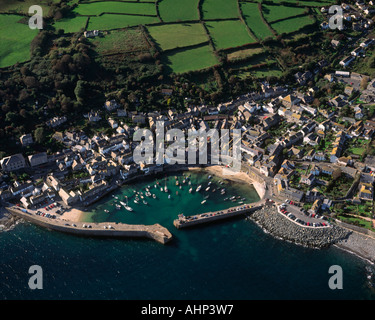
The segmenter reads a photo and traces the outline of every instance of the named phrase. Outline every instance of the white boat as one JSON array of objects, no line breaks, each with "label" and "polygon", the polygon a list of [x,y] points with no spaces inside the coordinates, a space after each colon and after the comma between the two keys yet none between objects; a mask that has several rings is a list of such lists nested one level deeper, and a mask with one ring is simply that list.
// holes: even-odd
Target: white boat
[{"label": "white boat", "polygon": [[189,193],[192,193],[193,188],[190,188],[189,191]]},{"label": "white boat", "polygon": [[228,199],[230,200],[232,200],[236,199],[236,196],[233,196]]},{"label": "white boat", "polygon": [[168,195],[168,199],[172,198],[171,197],[171,195]]},{"label": "white boat", "polygon": [[152,195],[154,199],[156,199],[156,195],[154,194]]},{"label": "white boat", "polygon": [[134,200],[134,203],[138,204],[138,201],[136,200]]},{"label": "white boat", "polygon": [[163,188],[161,186],[160,191],[163,191]]},{"label": "white boat", "polygon": [[200,185],[199,185],[196,190],[196,192],[199,192],[201,190],[202,186]]},{"label": "white boat", "polygon": [[200,203],[203,204],[207,201],[205,200],[204,200]]},{"label": "white boat", "polygon": [[121,206],[117,204],[116,203],[116,208],[117,210],[121,209]]},{"label": "white boat", "polygon": [[212,185],[211,184],[211,180],[209,183],[208,181],[208,186]]},{"label": "white boat", "polygon": [[212,176],[210,175],[209,174],[208,179],[211,179]]},{"label": "white boat", "polygon": [[147,201],[143,200],[143,204],[148,205]]},{"label": "white boat", "polygon": [[134,211],[132,210],[134,209],[129,206],[128,205],[128,198],[126,195],[126,203],[125,203],[121,201],[120,200],[120,204],[122,204],[126,210],[130,211]]},{"label": "white boat", "polygon": [[126,204],[124,202],[120,201],[120,204],[124,206],[125,209],[129,211],[133,211],[133,209]]},{"label": "white boat", "polygon": [[209,191],[210,187],[208,187],[204,190],[206,191]]},{"label": "white boat", "polygon": [[109,213],[109,210],[105,209],[104,212]]}]

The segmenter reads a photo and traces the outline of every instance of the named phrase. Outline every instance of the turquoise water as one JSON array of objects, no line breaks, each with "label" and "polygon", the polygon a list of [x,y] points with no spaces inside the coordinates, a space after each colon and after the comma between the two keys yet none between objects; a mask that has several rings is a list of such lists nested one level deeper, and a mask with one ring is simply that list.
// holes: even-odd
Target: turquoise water
[{"label": "turquoise water", "polygon": [[[26,223],[19,224],[12,231],[0,233],[1,259],[0,276],[1,282],[0,299],[210,299],[375,299],[375,293],[367,276],[372,272],[366,262],[341,250],[334,248],[320,250],[305,248],[276,239],[265,233],[251,221],[240,218],[191,229],[178,230],[173,227],[173,220],[181,211],[187,215],[234,205],[223,200],[222,196],[212,192],[204,205],[200,204],[206,192],[192,194],[175,186],[175,179],[172,175],[167,182],[173,199],[168,199],[165,193],[155,190],[158,200],[147,199],[150,205],[135,205],[132,198],[129,202],[136,212],[118,211],[110,204],[116,200],[110,197],[98,204],[89,219],[93,221],[120,221],[130,223],[159,223],[168,228],[174,235],[174,241],[165,246],[150,240],[124,239],[91,239],[54,232]],[[34,264],[41,265],[44,274],[43,290],[32,290],[28,289],[29,267]],[[340,265],[343,270],[343,290],[330,290],[328,286],[329,277],[328,270],[331,265]],[[253,201],[259,200],[256,193],[247,187],[228,184],[224,186],[228,191],[226,196],[239,195]],[[134,188],[140,190],[149,184],[153,189],[155,180],[149,180],[116,192],[119,198],[132,195]],[[192,185],[202,183],[204,189],[208,181],[206,176],[192,175]],[[111,212],[105,214],[106,207]],[[164,179],[159,182],[164,186]]]}]

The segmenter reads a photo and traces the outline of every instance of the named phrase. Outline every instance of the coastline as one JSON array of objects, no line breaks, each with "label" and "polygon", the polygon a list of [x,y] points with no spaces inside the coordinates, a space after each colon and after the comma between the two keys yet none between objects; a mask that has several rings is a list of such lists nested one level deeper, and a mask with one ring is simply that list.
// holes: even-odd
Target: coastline
[{"label": "coastline", "polygon": [[[189,167],[188,170],[191,171],[201,171],[209,173],[223,179],[232,180],[230,181],[244,183],[253,185],[259,195],[260,199],[263,199],[265,194],[265,189],[264,185],[252,179],[244,172],[238,172],[234,173],[230,170],[222,166],[216,165],[212,165],[214,166],[209,166],[201,168],[202,167]],[[229,173],[225,175],[225,169]]]},{"label": "coastline", "polygon": [[375,264],[375,239],[369,236],[359,233],[355,231],[351,231],[351,233],[347,239],[339,240],[341,241],[336,242],[333,246],[348,252],[357,256],[371,264]]}]

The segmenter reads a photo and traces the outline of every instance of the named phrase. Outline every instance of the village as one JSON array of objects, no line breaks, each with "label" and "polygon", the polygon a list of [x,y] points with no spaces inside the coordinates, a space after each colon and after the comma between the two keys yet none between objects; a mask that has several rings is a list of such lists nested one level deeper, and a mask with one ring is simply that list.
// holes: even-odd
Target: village
[{"label": "village", "polygon": [[[373,140],[375,129],[375,80],[365,75],[348,70],[351,63],[365,55],[367,49],[373,47],[375,40],[364,37],[341,50],[342,58],[339,64],[342,68],[325,74],[317,81],[312,81],[330,63],[324,60],[317,62],[313,69],[300,71],[294,75],[296,87],[285,85],[270,85],[266,80],[260,81],[260,91],[250,92],[231,101],[213,106],[203,105],[191,105],[186,97],[186,112],[178,112],[173,108],[163,111],[144,112],[130,111],[114,99],[106,101],[101,110],[93,110],[83,117],[95,132],[96,124],[105,120],[111,134],[102,131],[90,136],[79,130],[67,130],[65,126],[68,120],[67,116],[52,118],[44,124],[55,132],[53,138],[65,147],[52,154],[41,152],[26,156],[20,153],[1,158],[0,199],[3,205],[13,203],[26,208],[42,208],[47,203],[58,201],[67,206],[87,207],[120,186],[136,177],[167,173],[169,165],[167,161],[163,164],[135,164],[132,153],[139,143],[133,141],[133,133],[141,127],[155,132],[157,121],[164,121],[165,130],[176,129],[186,130],[240,129],[242,133],[241,149],[243,170],[252,170],[264,178],[272,192],[271,196],[281,201],[293,201],[310,214],[323,214],[340,217],[346,222],[357,224],[359,215],[371,222],[365,226],[371,230],[374,216],[373,208],[375,161],[375,147]],[[29,133],[22,136],[19,141],[23,147],[32,146],[35,138]],[[342,4],[343,11],[364,11],[370,9],[358,2],[355,9],[351,6]],[[173,96],[173,89],[163,89],[162,95]],[[332,49],[341,45],[338,41],[332,40]],[[352,18],[349,12],[344,15],[347,21]],[[363,22],[362,14],[353,20]]]},{"label": "village", "polygon": [[[366,89],[361,90],[360,86],[355,89],[346,83],[344,93],[329,99],[327,107],[319,109],[312,104],[318,88],[313,87],[304,92],[281,86],[273,87],[263,81],[261,92],[248,94],[230,102],[211,107],[205,105],[188,107],[186,113],[177,113],[172,108],[165,113],[155,112],[149,113],[129,112],[114,100],[106,101],[102,111],[92,112],[85,117],[93,123],[106,114],[112,115],[108,118],[108,126],[116,131],[111,137],[102,133],[89,138],[82,132],[58,131],[65,120],[56,118],[48,122],[56,129],[56,139],[60,139],[66,148],[54,154],[39,153],[25,157],[20,153],[1,159],[2,172],[1,201],[19,203],[25,208],[41,208],[47,199],[58,199],[68,206],[88,206],[120,185],[136,176],[163,173],[170,164],[136,164],[133,160],[133,150],[139,144],[132,141],[133,132],[140,127],[154,131],[156,122],[163,120],[166,129],[191,129],[207,131],[211,129],[242,129],[241,148],[243,167],[249,166],[273,185],[273,196],[283,200],[287,199],[298,203],[311,213],[326,212],[344,212],[347,207],[372,219],[373,189],[375,166],[375,148],[372,144],[375,122],[367,117],[371,103],[356,103],[356,99],[371,101],[375,98],[375,80],[369,80]],[[338,72],[324,76],[325,81],[352,83],[366,77],[358,74]],[[29,134],[21,137],[21,145],[33,145],[33,136]],[[13,173],[22,171],[27,178],[21,181],[9,179]],[[351,100],[353,90],[361,91],[359,98]],[[124,118],[131,120],[133,127],[124,123]],[[317,65],[325,65],[323,60]]]}]

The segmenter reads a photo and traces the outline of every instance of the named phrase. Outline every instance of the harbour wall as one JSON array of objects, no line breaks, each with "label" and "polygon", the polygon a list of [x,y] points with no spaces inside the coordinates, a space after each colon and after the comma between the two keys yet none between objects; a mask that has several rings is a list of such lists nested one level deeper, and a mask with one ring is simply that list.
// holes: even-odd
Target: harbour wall
[{"label": "harbour wall", "polygon": [[263,206],[259,204],[251,206],[246,204],[240,207],[248,206],[250,208],[241,209],[237,211],[236,208],[240,208],[236,207],[223,210],[214,212],[209,212],[187,217],[184,219],[177,219],[173,221],[174,225],[177,229],[189,227],[210,223],[216,221],[225,219],[250,213],[260,209]]},{"label": "harbour wall", "polygon": [[[172,234],[165,228],[158,224],[146,226],[147,225],[130,225],[112,222],[96,223],[85,223],[79,222],[75,223],[58,219],[54,219],[38,216],[30,213],[26,213],[18,209],[12,207],[8,207],[7,210],[18,217],[35,224],[48,229],[80,236],[95,237],[113,237],[148,238],[154,240],[160,243],[165,244],[172,239]],[[113,228],[108,228],[110,226]]]}]

